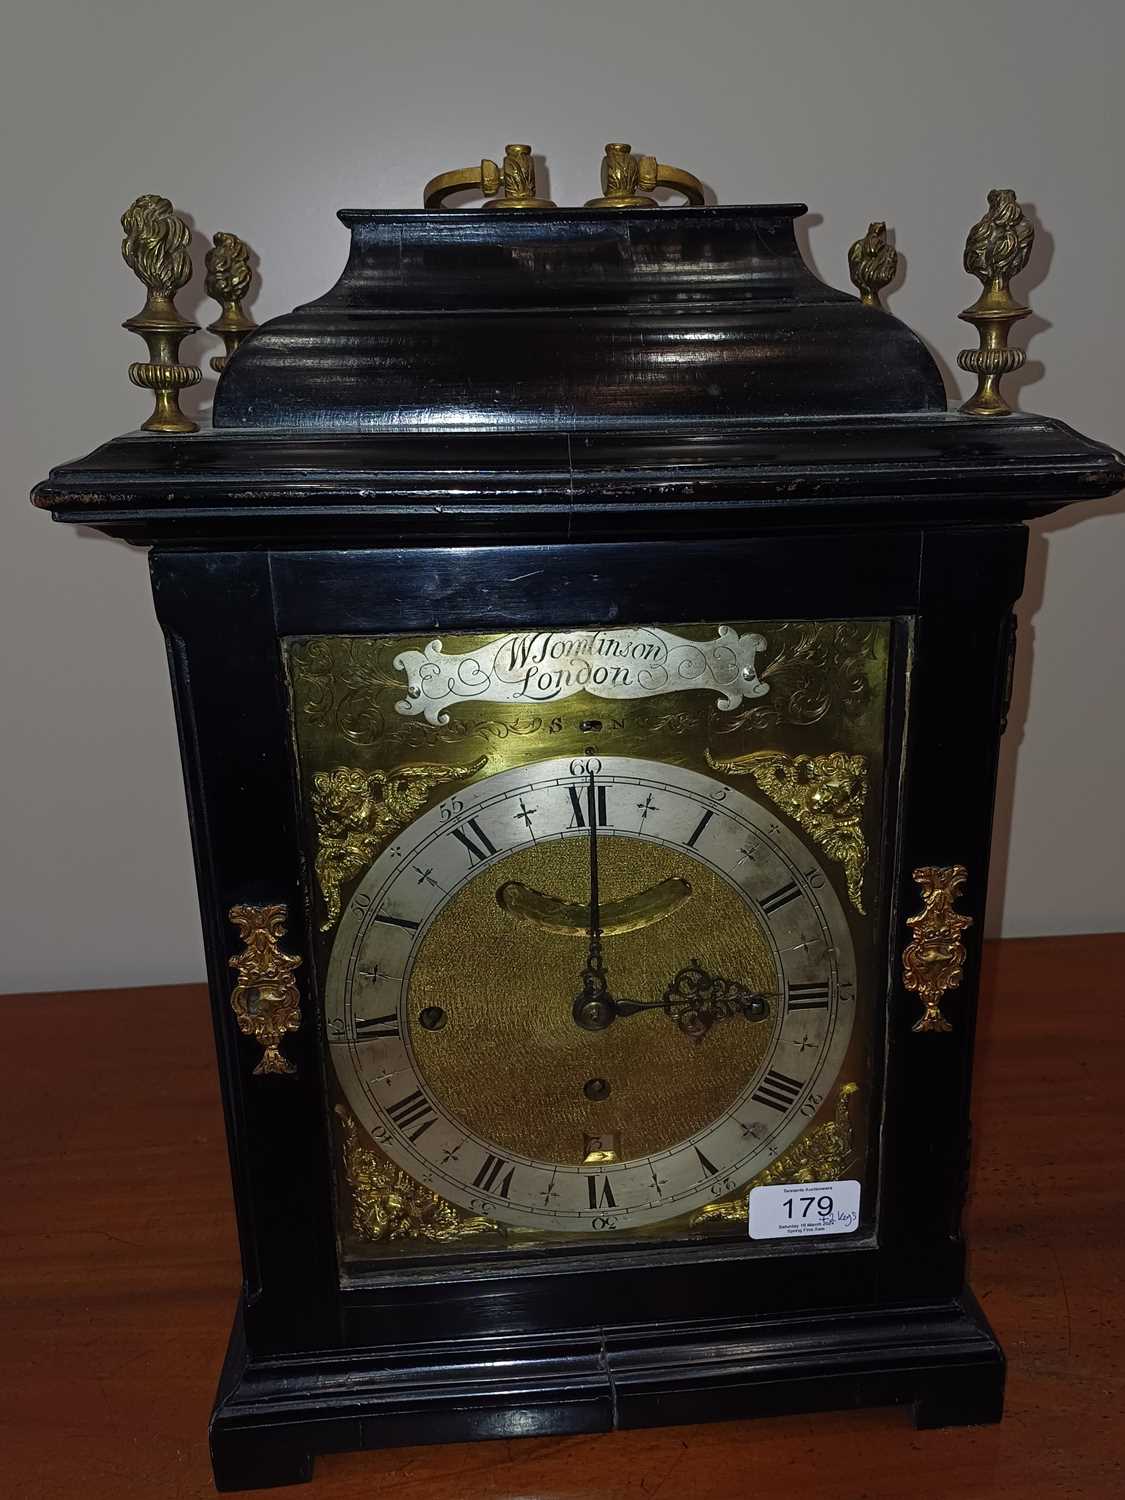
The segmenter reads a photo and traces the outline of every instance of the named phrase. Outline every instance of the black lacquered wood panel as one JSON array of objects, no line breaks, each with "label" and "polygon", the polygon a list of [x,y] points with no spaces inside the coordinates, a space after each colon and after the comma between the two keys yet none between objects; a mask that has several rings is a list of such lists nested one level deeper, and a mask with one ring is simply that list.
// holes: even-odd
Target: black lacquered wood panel
[{"label": "black lacquered wood panel", "polygon": [[801,260],[792,226],[803,205],[648,211],[567,210],[498,216],[494,213],[347,212],[341,215],[352,231],[351,254],[338,284],[326,295],[266,324],[243,343],[222,374],[213,406],[216,428],[300,428],[371,433],[423,431],[544,432],[641,426],[696,427],[701,423],[773,416],[938,411],[946,404],[940,373],[920,339],[896,318],[820,283]]},{"label": "black lacquered wood panel", "polygon": [[231,546],[491,542],[723,536],[818,525],[939,525],[1019,519],[1111,493],[1125,481],[1122,457],[1048,418],[1018,417],[985,421],[945,413],[909,417],[767,423],[681,435],[670,433],[349,436],[327,433],[202,432],[187,438],[134,433],[114,440],[83,459],[58,467],[35,492],[34,501],[61,520],[90,525],[136,542],[198,548],[217,541]]}]

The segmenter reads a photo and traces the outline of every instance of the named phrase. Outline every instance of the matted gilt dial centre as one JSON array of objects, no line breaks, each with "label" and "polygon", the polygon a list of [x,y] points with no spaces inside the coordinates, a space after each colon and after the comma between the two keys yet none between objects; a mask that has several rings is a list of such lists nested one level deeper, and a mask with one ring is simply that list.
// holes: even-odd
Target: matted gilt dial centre
[{"label": "matted gilt dial centre", "polygon": [[[420,944],[410,979],[414,1006],[442,1005],[449,1019],[439,1034],[411,1027],[411,1043],[421,1075],[471,1132],[521,1155],[576,1164],[584,1158],[583,1137],[611,1127],[619,1131],[628,1156],[642,1156],[668,1147],[731,1106],[769,1048],[770,1026],[720,1025],[696,1045],[659,1008],[617,1019],[609,1002],[597,998],[574,1004],[586,955],[586,932],[552,931],[515,916],[497,902],[496,889],[516,881],[580,906],[588,900],[588,852],[582,838],[568,838],[514,852],[475,877],[452,899]],[[657,923],[603,938],[606,971],[614,994],[655,999],[693,956],[764,991],[776,991],[780,982],[768,937],[749,916],[745,902],[725,880],[681,851],[624,836],[602,836],[599,852],[601,890],[608,905],[675,879],[689,879],[694,894]],[[613,1120],[592,1110],[584,1086],[593,1077],[612,1081]],[[471,942],[476,958],[471,984],[463,974],[463,953]]]}]

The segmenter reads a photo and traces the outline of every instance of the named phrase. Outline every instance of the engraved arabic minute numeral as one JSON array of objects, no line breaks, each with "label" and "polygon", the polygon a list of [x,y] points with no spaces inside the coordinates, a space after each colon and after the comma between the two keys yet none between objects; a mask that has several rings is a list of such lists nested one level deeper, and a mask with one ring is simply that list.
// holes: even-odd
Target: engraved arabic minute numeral
[{"label": "engraved arabic minute numeral", "polygon": [[386,1109],[386,1113],[412,1142],[416,1142],[436,1121],[436,1115],[421,1090],[417,1089]]},{"label": "engraved arabic minute numeral", "polygon": [[496,848],[475,817],[467,821],[467,827],[472,830],[478,843],[466,833],[463,828],[452,829],[452,836],[463,844],[468,852],[471,864],[485,861],[489,856],[498,853]]},{"label": "engraved arabic minute numeral", "polygon": [[393,1011],[384,1015],[370,1018],[355,1017],[354,1028],[356,1039],[362,1041],[383,1038],[387,1039],[396,1038],[400,1035],[398,1013]]},{"label": "engraved arabic minute numeral", "polygon": [[791,1107],[804,1085],[802,1081],[794,1079],[775,1070],[769,1070],[765,1075],[760,1085],[751,1095],[752,1099],[775,1110],[780,1113],[784,1113]]},{"label": "engraved arabic minute numeral", "polygon": [[[473,1181],[473,1185],[478,1188],[507,1200],[509,1195],[515,1168],[498,1155],[487,1153],[484,1162]],[[507,1165],[508,1172],[501,1179],[500,1174]]]},{"label": "engraved arabic minute numeral", "polygon": [[788,989],[788,1009],[793,1010],[828,1009],[830,987],[826,980],[812,983],[791,984]]}]

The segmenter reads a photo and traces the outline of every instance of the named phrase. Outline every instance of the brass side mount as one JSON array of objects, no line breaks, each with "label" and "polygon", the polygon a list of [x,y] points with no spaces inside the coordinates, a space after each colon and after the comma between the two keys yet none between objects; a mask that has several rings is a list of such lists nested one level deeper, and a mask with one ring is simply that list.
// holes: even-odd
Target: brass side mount
[{"label": "brass side mount", "polygon": [[502,167],[490,159],[482,159],[479,165],[440,174],[429,181],[423,191],[423,205],[428,210],[444,209],[447,197],[473,189],[490,201],[484,207],[500,210],[546,209],[555,207],[553,201],[536,197],[536,177],[531,145],[517,143],[506,146]]},{"label": "brass side mount", "polygon": [[1007,346],[1011,325],[1030,314],[1030,308],[1013,300],[1009,290],[1010,280],[1025,268],[1033,246],[1034,228],[1024,215],[1012,189],[994,189],[988,193],[988,210],[967,236],[963,262],[965,271],[981,280],[983,289],[979,298],[958,316],[978,329],[979,348],[958,353],[958,367],[977,376],[977,389],[960,410],[979,416],[1008,415],[1012,409],[999,390],[1000,378],[1021,368],[1026,360],[1025,351]]},{"label": "brass side mount", "polygon": [[967,952],[961,936],[974,920],[969,916],[955,910],[955,903],[967,879],[967,869],[963,865],[918,867],[912,874],[922,896],[922,910],[906,919],[913,937],[903,952],[903,981],[906,989],[917,994],[923,1005],[923,1011],[912,1027],[913,1032],[950,1032],[953,1026],[941,1012],[942,997],[960,984]]},{"label": "brass side mount", "polygon": [[281,946],[286,930],[288,914],[285,904],[257,905],[240,904],[229,908],[229,920],[239,931],[244,947],[228,960],[238,976],[230,1000],[240,1031],[254,1038],[264,1051],[253,1070],[255,1075],[296,1073],[295,1067],[279,1049],[285,1034],[298,1030],[300,1023],[300,995],[293,971],[302,964],[301,956],[286,953]]},{"label": "brass side mount", "polygon": [[655,187],[665,187],[681,192],[687,205],[700,207],[704,202],[704,190],[700,181],[687,171],[660,163],[651,155],[635,157],[628,143],[607,143],[601,169],[603,195],[587,201],[585,207],[602,208],[635,208],[658,207],[657,200],[648,195]]}]

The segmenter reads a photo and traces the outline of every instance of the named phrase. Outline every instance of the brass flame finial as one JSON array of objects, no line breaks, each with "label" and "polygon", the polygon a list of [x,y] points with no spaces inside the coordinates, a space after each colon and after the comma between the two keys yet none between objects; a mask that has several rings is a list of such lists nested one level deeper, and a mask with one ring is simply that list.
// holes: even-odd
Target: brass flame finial
[{"label": "brass flame finial", "polygon": [[699,180],[688,172],[659,163],[654,156],[633,157],[631,144],[623,143],[607,143],[601,169],[604,195],[587,201],[585,207],[602,208],[637,208],[658,207],[657,201],[647,194],[654,188],[660,185],[679,191],[689,206],[701,206],[704,201],[704,190]]},{"label": "brass flame finial", "polygon": [[848,253],[850,278],[860,293],[861,301],[865,306],[881,308],[879,293],[894,279],[898,265],[898,254],[895,248],[887,242],[887,230],[885,222],[878,221],[870,223],[866,235],[852,244]]},{"label": "brass flame finial", "polygon": [[192,265],[188,249],[190,229],[174,212],[170,201],[157,195],[149,194],[138,197],[120,219],[124,232],[122,258],[147,289],[147,298],[142,311],[122,324],[143,338],[150,354],[148,362],[135,362],[129,366],[129,378],[134,385],[154,392],[154,412],[142,426],[147,430],[168,433],[196,432],[198,425],[186,417],[179,406],[179,390],[198,384],[203,377],[199,367],[178,364],[178,350],[184,337],[198,331],[198,325],[180,317],[174,303],[174,294],[190,280]]},{"label": "brass flame finial", "polygon": [[480,165],[440,174],[429,181],[423,191],[424,208],[431,210],[443,208],[447,197],[472,189],[492,200],[485,205],[489,209],[506,210],[543,209],[556,207],[552,200],[537,198],[534,162],[531,145],[517,143],[506,146],[502,168],[490,159],[482,159]]},{"label": "brass flame finial", "polygon": [[1007,415],[1012,409],[998,390],[1001,377],[1022,367],[1027,359],[1024,350],[1007,347],[1011,325],[1030,314],[1030,308],[1015,301],[1009,291],[1010,280],[1026,267],[1033,245],[1035,227],[1026,219],[1012,189],[994,189],[988,193],[988,210],[968,234],[964,255],[964,270],[980,279],[984,289],[976,302],[958,316],[978,329],[979,349],[960,351],[957,362],[961,369],[977,375],[977,389],[960,410],[982,416]]},{"label": "brass flame finial", "polygon": [[206,274],[205,289],[208,296],[221,304],[221,316],[208,327],[208,331],[222,337],[226,354],[210,358],[211,368],[219,374],[245,337],[257,324],[244,312],[241,305],[250,287],[252,276],[249,262],[250,250],[244,241],[231,233],[219,232],[213,236],[213,247],[205,257]]}]

